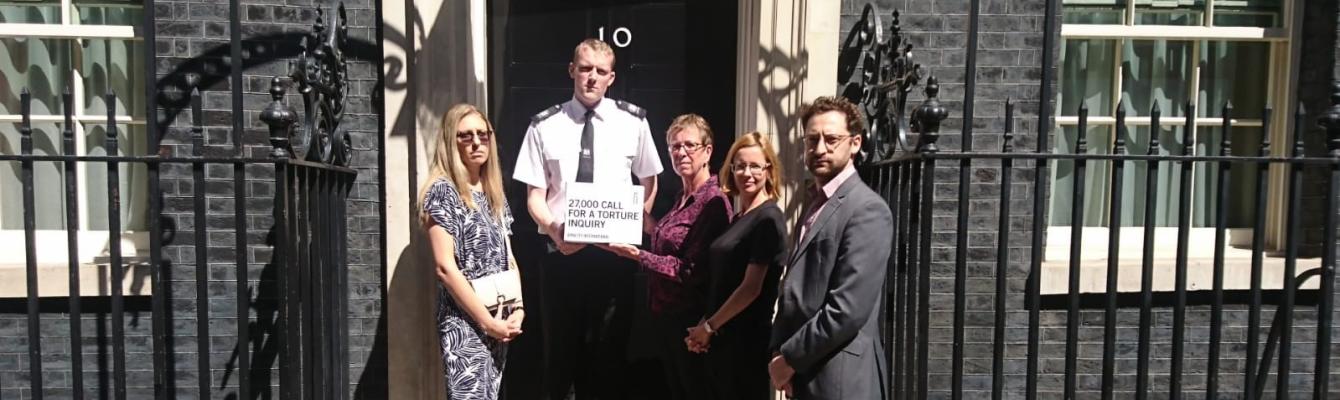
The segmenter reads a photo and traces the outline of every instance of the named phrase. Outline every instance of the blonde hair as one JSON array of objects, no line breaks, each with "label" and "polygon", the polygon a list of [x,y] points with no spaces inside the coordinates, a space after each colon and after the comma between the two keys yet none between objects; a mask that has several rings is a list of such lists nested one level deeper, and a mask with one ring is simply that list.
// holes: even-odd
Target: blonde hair
[{"label": "blonde hair", "polygon": [[727,195],[737,195],[739,191],[734,181],[733,168],[736,156],[740,150],[750,147],[759,147],[763,154],[765,159],[769,166],[764,189],[772,198],[778,198],[780,194],[780,181],[782,173],[782,166],[774,149],[767,137],[762,133],[755,131],[741,136],[734,142],[727,154],[719,176],[728,177],[720,180],[723,193]]},{"label": "blonde hair", "polygon": [[688,113],[676,117],[671,123],[667,129],[666,136],[667,142],[678,132],[691,127],[698,128],[700,135],[699,139],[702,145],[713,145],[713,132],[705,118],[693,113]]},{"label": "blonde hair", "polygon": [[[479,206],[475,202],[469,190],[469,176],[456,144],[456,130],[461,121],[474,114],[482,119],[490,131],[494,129],[486,116],[473,105],[463,103],[452,106],[445,114],[438,139],[431,148],[428,176],[420,192],[419,198],[421,211],[429,189],[440,179],[448,180],[456,187],[464,204],[471,209],[478,210]],[[484,194],[492,206],[489,212],[501,222],[504,211],[504,196],[497,147],[497,136],[496,132],[487,143],[489,157],[481,167],[480,178]]]},{"label": "blonde hair", "polygon": [[608,55],[611,59],[611,68],[615,63],[615,55],[612,47],[602,40],[594,38],[588,38],[579,43],[573,50],[573,54],[572,61],[576,61],[582,49],[585,48],[603,55]]}]

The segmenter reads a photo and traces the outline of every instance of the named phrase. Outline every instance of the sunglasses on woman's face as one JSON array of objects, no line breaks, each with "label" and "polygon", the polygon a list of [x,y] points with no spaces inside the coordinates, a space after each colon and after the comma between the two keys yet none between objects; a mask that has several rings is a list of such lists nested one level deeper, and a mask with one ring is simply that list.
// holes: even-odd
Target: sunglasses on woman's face
[{"label": "sunglasses on woman's face", "polygon": [[494,132],[490,130],[472,130],[470,131],[458,131],[456,134],[457,141],[461,143],[470,143],[477,137],[480,143],[489,143]]}]

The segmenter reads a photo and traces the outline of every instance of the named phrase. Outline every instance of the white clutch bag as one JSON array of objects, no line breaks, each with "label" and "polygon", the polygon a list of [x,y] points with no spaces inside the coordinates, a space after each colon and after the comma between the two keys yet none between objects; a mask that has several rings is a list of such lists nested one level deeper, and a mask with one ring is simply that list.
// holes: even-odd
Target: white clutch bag
[{"label": "white clutch bag", "polygon": [[509,268],[504,271],[492,274],[469,281],[477,298],[492,314],[496,315],[505,306],[513,306],[521,300],[521,286],[517,269]]}]

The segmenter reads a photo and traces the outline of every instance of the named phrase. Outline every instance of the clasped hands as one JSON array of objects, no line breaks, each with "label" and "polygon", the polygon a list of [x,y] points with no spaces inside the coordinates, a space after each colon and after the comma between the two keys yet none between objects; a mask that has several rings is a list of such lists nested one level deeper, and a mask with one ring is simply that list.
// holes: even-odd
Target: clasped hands
[{"label": "clasped hands", "polygon": [[485,334],[504,343],[510,342],[522,333],[521,327],[525,316],[524,309],[518,309],[510,314],[507,318],[503,319],[492,317],[480,324]]},{"label": "clasped hands", "polygon": [[710,348],[710,343],[713,333],[709,332],[706,326],[706,319],[702,319],[697,326],[686,328],[688,334],[684,339],[688,351],[700,354],[708,352]]},{"label": "clasped hands", "polygon": [[[780,353],[775,353],[768,365],[768,371],[773,388],[783,392],[786,398],[793,398],[792,381],[795,371]],[[712,336],[707,327],[707,320],[703,319],[697,326],[687,328],[688,334],[684,340],[690,352],[699,353],[706,353],[709,349]]]}]

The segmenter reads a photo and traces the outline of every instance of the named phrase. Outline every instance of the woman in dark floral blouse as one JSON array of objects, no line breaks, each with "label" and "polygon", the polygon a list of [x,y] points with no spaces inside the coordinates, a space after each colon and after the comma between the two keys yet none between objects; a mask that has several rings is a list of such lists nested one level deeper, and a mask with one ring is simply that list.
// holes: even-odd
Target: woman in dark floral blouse
[{"label": "woman in dark floral blouse", "polygon": [[683,342],[687,329],[697,325],[705,310],[707,268],[709,264],[707,249],[711,242],[728,227],[732,213],[730,204],[708,166],[712,151],[712,132],[706,121],[698,115],[686,114],[675,118],[667,131],[670,159],[683,184],[675,205],[672,210],[661,218],[651,233],[650,247],[646,250],[623,244],[611,244],[603,247],[621,256],[636,260],[650,272],[648,282],[651,301],[650,308],[656,322],[657,347],[663,351],[663,366],[673,399],[710,399],[705,373],[703,355],[688,351]]}]

